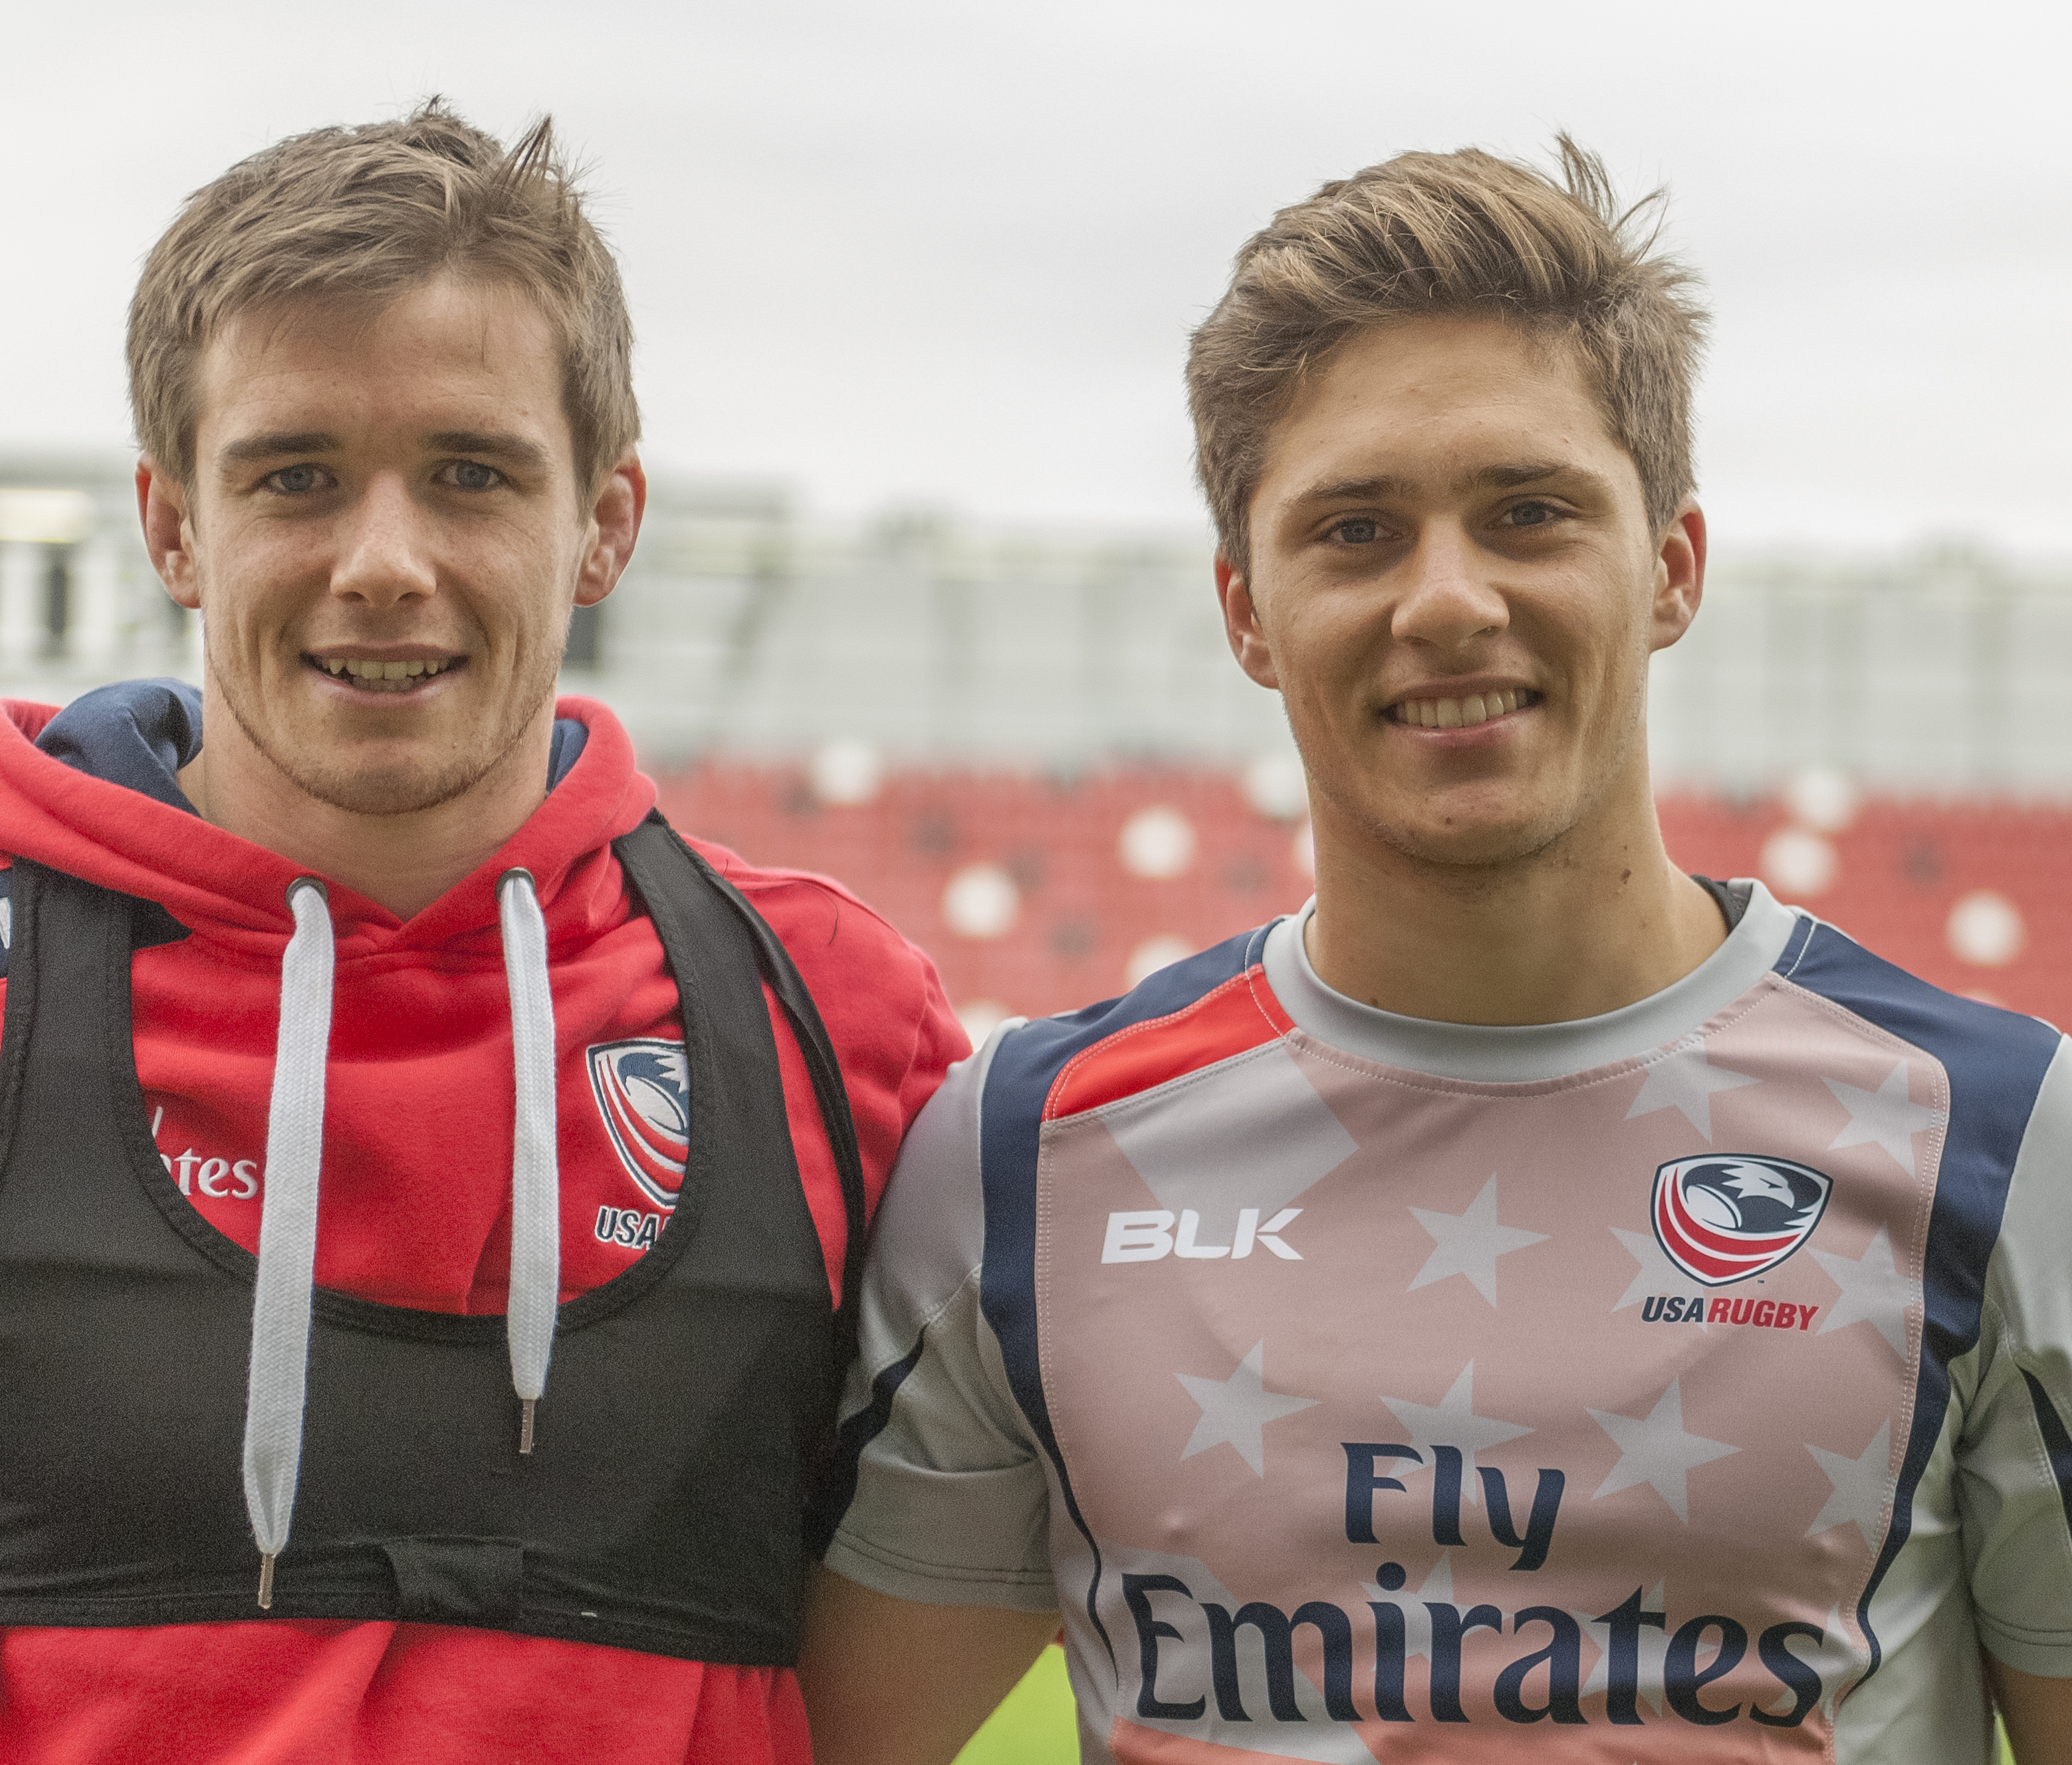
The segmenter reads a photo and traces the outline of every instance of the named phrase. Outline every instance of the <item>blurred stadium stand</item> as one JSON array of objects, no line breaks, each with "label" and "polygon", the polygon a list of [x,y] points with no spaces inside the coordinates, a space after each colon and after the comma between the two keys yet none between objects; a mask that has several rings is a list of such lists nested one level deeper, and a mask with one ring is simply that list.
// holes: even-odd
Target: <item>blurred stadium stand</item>
[{"label": "blurred stadium stand", "polygon": [[[1143,973],[1300,904],[1309,891],[1306,823],[1262,811],[1227,768],[1124,765],[1068,777],[1016,771],[900,771],[889,775],[868,803],[824,802],[814,794],[812,768],[713,761],[663,775],[663,804],[672,818],[758,861],[830,871],[931,952],[974,1033],[1003,1016],[1063,1010],[1119,991]],[[1807,772],[1785,793],[1740,800],[1679,789],[1659,799],[1670,850],[1686,868],[1720,877],[1762,875],[1879,952],[1942,986],[2062,1022],[2072,1017],[2072,808],[2032,803],[1873,797],[1852,802],[1833,788],[1834,775]]]},{"label": "blurred stadium stand", "polygon": [[[1139,973],[1298,904],[1309,891],[1305,804],[1276,697],[1248,683],[1229,660],[1213,609],[1205,538],[977,530],[923,511],[845,527],[803,520],[779,489],[751,483],[658,483],[639,551],[619,592],[571,630],[563,689],[605,698],[625,718],[677,820],[757,861],[830,871],[933,952],[967,1021],[1066,1008],[1119,990]],[[1720,876],[1759,874],[1882,953],[1947,987],[2072,1021],[2072,568],[2024,569],[1976,549],[1947,545],[1875,557],[1720,555],[1704,611],[1687,640],[1657,659],[1650,714],[1655,768],[1671,850],[1686,867]],[[126,457],[0,456],[0,692],[59,703],[102,680],[152,673],[198,675],[199,626],[160,592],[139,544]]]}]

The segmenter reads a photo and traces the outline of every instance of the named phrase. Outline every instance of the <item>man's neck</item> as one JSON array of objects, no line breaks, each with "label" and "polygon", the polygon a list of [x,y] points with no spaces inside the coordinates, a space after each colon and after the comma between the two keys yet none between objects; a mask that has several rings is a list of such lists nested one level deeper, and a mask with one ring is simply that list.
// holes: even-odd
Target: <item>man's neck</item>
[{"label": "man's neck", "polygon": [[205,747],[178,776],[180,786],[206,821],[279,854],[310,873],[343,884],[405,920],[413,916],[476,869],[511,838],[545,798],[554,714],[550,701],[492,771],[458,796],[424,810],[396,815],[361,814],[323,802],[299,787],[253,744],[210,684],[204,686]]},{"label": "man's neck", "polygon": [[1638,802],[1610,817],[1614,827],[1576,830],[1554,847],[1521,861],[1482,868],[1432,865],[1383,846],[1334,838],[1326,817],[1319,817],[1317,911],[1308,928],[1307,951],[1320,979],[1343,995],[1404,1016],[1471,1024],[1512,1025],[1561,1022],[1598,1015],[1647,998],[1692,972],[1723,943],[1726,928],[1712,898],[1671,862],[1644,788]]}]

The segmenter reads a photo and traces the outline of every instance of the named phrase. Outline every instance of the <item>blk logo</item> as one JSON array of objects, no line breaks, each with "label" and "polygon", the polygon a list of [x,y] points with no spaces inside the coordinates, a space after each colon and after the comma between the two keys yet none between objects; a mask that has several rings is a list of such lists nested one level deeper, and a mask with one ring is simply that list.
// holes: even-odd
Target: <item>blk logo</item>
[{"label": "blk logo", "polygon": [[689,1092],[684,1044],[658,1039],[636,1039],[590,1047],[587,1051],[590,1076],[600,1113],[625,1167],[641,1190],[661,1208],[674,1208],[687,1159]]},{"label": "blk logo", "polygon": [[1653,1227],[1661,1247],[1677,1268],[1704,1286],[1718,1286],[1760,1275],[1784,1261],[1808,1239],[1822,1216],[1833,1185],[1832,1178],[1803,1165],[1765,1156],[1731,1154],[1690,1158],[1663,1165],[1656,1173],[1651,1210]]},{"label": "blk logo", "polygon": [[1301,1208],[1283,1208],[1261,1225],[1260,1208],[1248,1208],[1239,1210],[1235,1232],[1230,1244],[1206,1244],[1200,1241],[1201,1220],[1197,1210],[1182,1210],[1178,1216],[1166,1210],[1123,1211],[1109,1214],[1101,1260],[1104,1264],[1157,1261],[1170,1256],[1187,1260],[1244,1259],[1261,1246],[1282,1260],[1303,1260],[1300,1253],[1278,1236],[1302,1212]]}]

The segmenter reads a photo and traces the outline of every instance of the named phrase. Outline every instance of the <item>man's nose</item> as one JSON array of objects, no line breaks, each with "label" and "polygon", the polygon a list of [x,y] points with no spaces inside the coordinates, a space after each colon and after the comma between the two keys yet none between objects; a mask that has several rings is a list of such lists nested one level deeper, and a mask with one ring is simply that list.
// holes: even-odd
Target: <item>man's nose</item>
[{"label": "man's nose", "polygon": [[1392,622],[1392,634],[1400,640],[1427,644],[1445,652],[1457,652],[1478,637],[1504,630],[1510,617],[1507,600],[1487,575],[1486,564],[1466,535],[1457,527],[1433,522],[1420,533],[1416,547],[1405,565],[1405,586]]},{"label": "man's nose", "polygon": [[384,609],[409,598],[428,598],[436,591],[437,578],[426,519],[401,474],[381,473],[372,478],[346,515],[338,557],[331,573],[331,591],[334,595],[357,600],[373,609]]}]

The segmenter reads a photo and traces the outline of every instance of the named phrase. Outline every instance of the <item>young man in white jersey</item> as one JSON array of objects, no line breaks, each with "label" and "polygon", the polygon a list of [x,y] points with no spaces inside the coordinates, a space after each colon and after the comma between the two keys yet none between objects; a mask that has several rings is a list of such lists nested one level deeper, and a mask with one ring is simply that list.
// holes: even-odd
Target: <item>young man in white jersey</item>
[{"label": "young man in white jersey", "polygon": [[1005,1027],[944,1087],[910,1137],[877,1238],[845,1438],[848,1479],[800,1672],[823,1765],[946,1760],[1062,1621],[1089,1761],[1385,1760],[1984,1762],[1997,1699],[2023,1765],[2072,1759],[2072,1062],[2049,1026],[1937,993],[1751,884],[1692,879],[1665,853],[1651,796],[1644,716],[1648,663],[1699,611],[1706,528],[1692,492],[1688,392],[1704,323],[1686,275],[1619,215],[1597,163],[1564,141],[1561,181],[1479,153],[1403,155],[1284,212],[1241,253],[1231,291],[1196,335],[1188,371],[1228,636],[1246,673],[1281,695],[1309,776],[1318,866],[1314,903],[1073,1016]]}]

